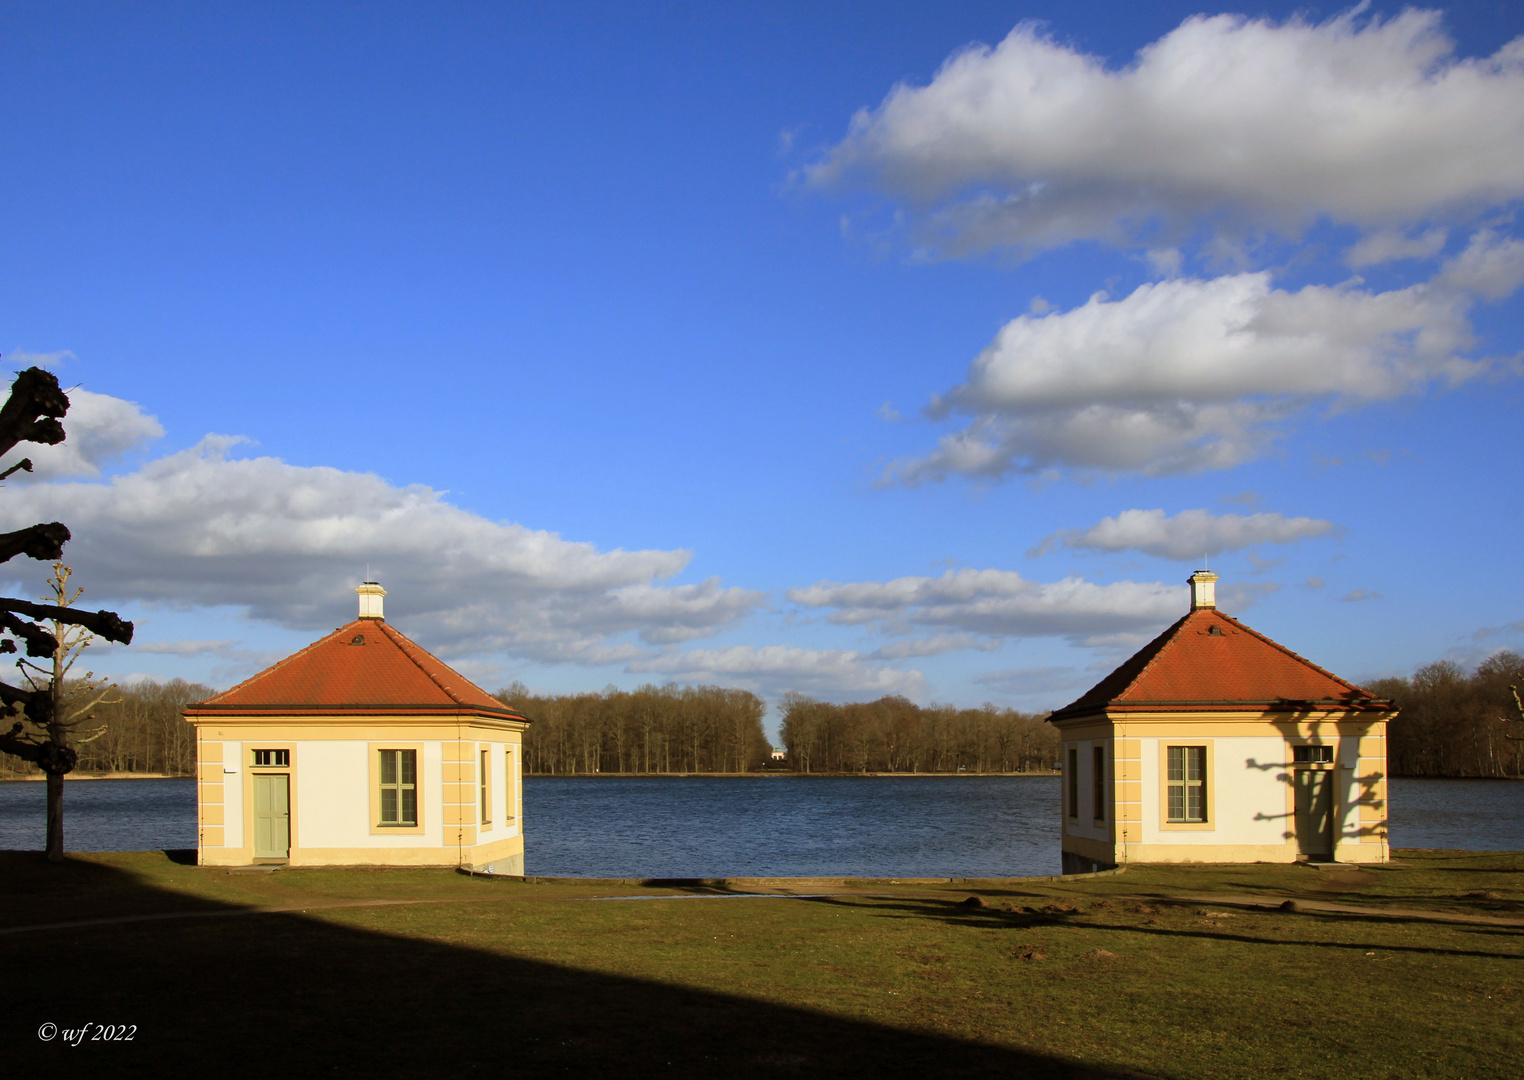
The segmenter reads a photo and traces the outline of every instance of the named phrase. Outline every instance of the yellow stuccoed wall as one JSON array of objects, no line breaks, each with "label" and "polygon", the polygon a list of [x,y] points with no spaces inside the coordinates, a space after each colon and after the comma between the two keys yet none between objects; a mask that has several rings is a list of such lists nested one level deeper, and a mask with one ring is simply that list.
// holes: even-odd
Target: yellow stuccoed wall
[{"label": "yellow stuccoed wall", "polygon": [[1142,796],[1142,740],[1135,738],[1119,738],[1111,740],[1112,802],[1115,812],[1111,815],[1113,843],[1135,842],[1141,838],[1140,831],[1143,811]]},{"label": "yellow stuccoed wall", "polygon": [[[1290,779],[1293,743],[1312,740],[1335,746],[1336,823],[1333,858],[1346,862],[1384,862],[1389,860],[1385,720],[1337,710],[1291,718],[1281,714],[1134,714],[1122,719],[1089,718],[1061,728],[1066,765],[1069,745],[1079,748],[1077,775],[1063,777],[1062,844],[1064,851],[1106,866],[1132,862],[1292,862],[1300,856],[1289,826],[1294,811]],[[1285,823],[1275,837],[1255,837],[1223,816],[1236,817],[1242,809],[1229,799],[1212,814],[1213,825],[1161,830],[1162,779],[1159,748],[1165,741],[1215,744],[1209,791],[1215,797],[1247,763],[1256,782],[1276,775],[1275,798],[1285,805],[1267,805],[1258,812]],[[1102,745],[1110,772],[1108,821],[1096,824],[1089,813],[1091,746]],[[1079,784],[1081,815],[1076,821],[1067,817],[1069,785]]]},{"label": "yellow stuccoed wall", "polygon": [[[518,790],[518,783],[509,783],[504,763],[511,748],[515,762],[521,758],[523,726],[496,721],[463,724],[453,717],[445,723],[425,718],[379,719],[371,724],[325,719],[280,718],[256,723],[238,723],[225,718],[198,723],[198,861],[203,865],[249,865],[253,860],[250,758],[255,747],[290,747],[291,779],[291,844],[288,865],[422,865],[484,867],[491,864],[496,873],[523,874],[522,812],[505,804]],[[370,829],[368,761],[372,744],[390,741],[420,748],[420,829],[395,832]],[[496,766],[489,792],[496,820],[487,825],[479,821],[479,761],[482,750]],[[304,833],[354,833],[359,843],[337,846],[301,842]],[[312,764],[338,773],[302,775],[303,747]],[[334,814],[355,820],[336,831]],[[309,793],[298,815],[298,790]]]},{"label": "yellow stuccoed wall", "polygon": [[197,767],[198,819],[198,848],[221,848],[224,843],[224,792],[223,747],[221,742],[198,744]]}]

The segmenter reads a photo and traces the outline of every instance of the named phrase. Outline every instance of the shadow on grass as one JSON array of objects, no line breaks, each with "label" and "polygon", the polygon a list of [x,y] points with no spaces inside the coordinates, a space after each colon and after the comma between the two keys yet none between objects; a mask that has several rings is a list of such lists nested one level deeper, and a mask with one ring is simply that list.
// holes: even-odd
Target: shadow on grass
[{"label": "shadow on grass", "polygon": [[[599,974],[449,944],[340,926],[295,914],[251,914],[241,917],[84,926],[0,936],[0,967],[8,982],[5,1055],[8,1075],[296,1076],[841,1077],[894,1076],[1025,1077],[1105,1077],[1073,1062],[654,981]],[[186,907],[185,898],[144,884],[129,872],[81,860],[54,867],[9,854],[0,859],[8,892],[50,907],[53,922]],[[72,1031],[88,1023],[136,1025],[135,1039],[128,1043],[41,1041],[37,1029],[47,1021]],[[1,917],[10,926],[31,922],[8,907]],[[219,906],[202,898],[195,906],[211,912]]]},{"label": "shadow on grass", "polygon": [[[1390,942],[1352,942],[1234,933],[1206,929],[1109,922],[1098,918],[1095,910],[1045,910],[1010,912],[988,907],[973,907],[954,901],[905,901],[836,896],[801,899],[805,902],[853,906],[870,906],[881,911],[896,912],[886,917],[938,920],[948,924],[980,929],[1020,929],[1071,926],[1100,931],[1134,933],[1163,938],[1196,938],[1259,945],[1325,948],[1364,952],[1427,954],[1524,961],[1524,951],[1507,952],[1394,944]],[[1263,916],[1292,920],[1310,920],[1344,927],[1374,921],[1358,914],[1313,912],[1285,913],[1264,911]],[[1497,936],[1516,943],[1524,937],[1519,930],[1503,927],[1445,922],[1444,927],[1480,937]],[[1439,925],[1432,919],[1381,916],[1380,924],[1418,923],[1427,926]],[[1201,901],[1164,903],[1167,908],[1198,907]]]}]

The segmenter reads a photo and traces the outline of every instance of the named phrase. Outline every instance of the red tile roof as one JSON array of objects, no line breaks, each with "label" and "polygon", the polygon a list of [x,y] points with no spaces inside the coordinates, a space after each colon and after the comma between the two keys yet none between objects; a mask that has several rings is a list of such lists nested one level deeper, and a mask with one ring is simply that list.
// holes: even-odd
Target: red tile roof
[{"label": "red tile roof", "polygon": [[1313,707],[1318,708],[1389,709],[1391,704],[1336,676],[1215,609],[1203,608],[1188,613],[1073,703],[1055,712],[1050,719],[1061,720],[1098,712],[1244,710],[1262,712],[1269,708]]},{"label": "red tile roof", "polygon": [[358,619],[223,693],[187,708],[186,716],[262,715],[266,716],[337,715],[474,715],[523,720],[519,715],[380,619]]}]

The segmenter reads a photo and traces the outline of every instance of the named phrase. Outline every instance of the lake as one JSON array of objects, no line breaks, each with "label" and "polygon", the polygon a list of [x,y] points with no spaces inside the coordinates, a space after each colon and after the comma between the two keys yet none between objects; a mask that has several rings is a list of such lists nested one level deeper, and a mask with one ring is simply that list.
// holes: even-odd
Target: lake
[{"label": "lake", "polygon": [[[1055,777],[946,777],[840,778],[769,776],[752,778],[527,778],[524,788],[527,835],[526,870],[533,875],[618,877],[769,876],[1033,876],[1059,873],[1059,780]],[[1524,851],[1524,782],[1395,778],[1390,782],[1392,846]],[[194,780],[81,780],[66,785],[66,847],[77,851],[179,849],[195,847]],[[42,849],[45,786],[39,782],[0,782],[0,849]]]}]

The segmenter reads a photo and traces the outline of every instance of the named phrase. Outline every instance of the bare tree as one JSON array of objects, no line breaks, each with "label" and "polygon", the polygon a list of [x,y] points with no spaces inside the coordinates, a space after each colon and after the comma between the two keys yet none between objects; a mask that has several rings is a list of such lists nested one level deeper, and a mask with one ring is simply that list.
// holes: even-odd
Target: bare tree
[{"label": "bare tree", "polygon": [[[78,752],[68,743],[68,731],[55,725],[56,687],[51,685],[22,687],[0,682],[0,718],[16,718],[8,730],[0,730],[0,750],[38,765],[47,776],[49,813],[48,859],[62,859],[61,806],[63,777],[75,767]],[[0,597],[0,635],[0,653],[16,653],[18,639],[25,644],[25,656],[56,658],[60,645],[58,627],[81,627],[93,635],[125,644],[131,641],[133,626],[111,611],[79,611],[68,606]],[[0,412],[0,458],[24,441],[53,446],[66,440],[61,418],[67,414],[69,400],[52,374],[35,367],[19,373]],[[71,534],[62,522],[51,522],[0,535],[0,564],[20,555],[44,561],[58,561]],[[32,472],[32,462],[25,458],[0,471],[0,481],[20,470]],[[54,844],[55,802],[59,829],[56,850]]]},{"label": "bare tree", "polygon": [[[96,636],[88,628],[53,619],[49,621],[56,644],[50,662],[45,665],[22,659],[16,663],[34,692],[47,695],[49,702],[49,720],[35,733],[50,745],[75,751],[77,760],[77,747],[93,741],[106,731],[103,725],[87,732],[81,732],[82,726],[94,719],[97,707],[110,699],[112,685],[87,670],[82,677],[71,677],[73,666]],[[50,860],[60,860],[63,853],[63,774],[49,771],[46,775],[47,792],[46,853]],[[71,595],[68,587],[72,569],[61,562],[52,565],[54,573],[47,583],[51,593],[44,601],[52,600],[61,609],[69,609],[84,591],[77,586]]]}]

